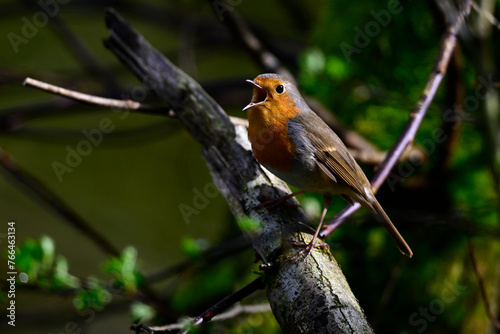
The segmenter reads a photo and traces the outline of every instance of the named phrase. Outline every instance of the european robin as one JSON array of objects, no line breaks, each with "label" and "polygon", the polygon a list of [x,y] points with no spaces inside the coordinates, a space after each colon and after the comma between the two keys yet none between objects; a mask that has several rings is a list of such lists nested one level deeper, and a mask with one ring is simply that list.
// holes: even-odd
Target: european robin
[{"label": "european robin", "polygon": [[261,74],[253,80],[246,80],[254,87],[251,101],[242,111],[247,111],[249,124],[248,134],[254,155],[261,165],[286,182],[302,190],[287,197],[304,192],[322,193],[324,197],[324,205],[320,221],[312,240],[307,247],[307,256],[314,246],[330,203],[332,194],[339,194],[351,204],[356,201],[379,216],[382,224],[403,254],[411,258],[413,253],[375,197],[370,184],[364,173],[341,140],[325,122],[310,109],[293,83],[284,77],[276,74]]}]

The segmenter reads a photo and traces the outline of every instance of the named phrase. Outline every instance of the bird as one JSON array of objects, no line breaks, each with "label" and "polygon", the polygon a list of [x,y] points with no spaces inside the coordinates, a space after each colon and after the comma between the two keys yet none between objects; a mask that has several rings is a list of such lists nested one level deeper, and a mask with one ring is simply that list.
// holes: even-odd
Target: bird
[{"label": "bird", "polygon": [[263,73],[251,80],[245,80],[253,86],[251,102],[242,109],[247,112],[248,122],[248,137],[256,160],[268,170],[287,183],[301,190],[283,197],[284,200],[304,192],[323,194],[324,203],[318,226],[312,239],[305,247],[306,259],[314,247],[333,195],[340,195],[351,205],[357,202],[374,213],[404,255],[412,258],[412,251],[376,198],[367,177],[339,137],[308,105],[293,82],[284,76],[273,73]]}]

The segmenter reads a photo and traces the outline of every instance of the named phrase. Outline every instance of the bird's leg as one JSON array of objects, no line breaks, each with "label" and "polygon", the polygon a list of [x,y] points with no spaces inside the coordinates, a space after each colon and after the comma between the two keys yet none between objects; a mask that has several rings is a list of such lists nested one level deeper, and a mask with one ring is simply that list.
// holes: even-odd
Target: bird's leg
[{"label": "bird's leg", "polygon": [[[300,194],[304,193],[306,191],[301,190],[275,199],[271,199],[267,198],[268,199],[267,201],[253,207],[248,211],[250,211],[264,207],[266,207],[270,209],[274,208],[279,205],[284,204],[292,206],[297,207],[297,205],[290,203],[287,202],[287,200]],[[264,197],[268,197],[266,196],[261,196]]]},{"label": "bird's leg", "polygon": [[320,220],[318,226],[312,239],[308,244],[298,243],[292,243],[293,246],[305,247],[305,248],[292,257],[290,261],[293,261],[302,254],[306,253],[304,260],[309,256],[313,248],[324,248],[328,245],[324,243],[318,244],[315,243],[318,236],[322,228],[323,222],[331,202],[331,196],[324,194],[324,205]]}]

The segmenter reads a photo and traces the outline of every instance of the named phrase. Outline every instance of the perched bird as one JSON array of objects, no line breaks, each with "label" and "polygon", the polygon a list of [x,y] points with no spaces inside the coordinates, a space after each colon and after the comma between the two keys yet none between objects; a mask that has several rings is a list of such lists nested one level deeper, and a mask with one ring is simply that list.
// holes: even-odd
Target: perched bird
[{"label": "perched bird", "polygon": [[246,80],[254,87],[251,101],[242,111],[247,111],[249,124],[248,134],[254,155],[261,165],[286,182],[302,190],[292,195],[304,192],[322,193],[324,197],[324,206],[318,227],[311,242],[306,247],[307,255],[311,252],[320,231],[333,194],[339,194],[351,204],[356,201],[379,216],[382,224],[403,254],[411,258],[413,253],[375,197],[370,184],[364,173],[340,139],[326,123],[310,109],[293,83],[284,77],[276,74],[261,74],[253,80]]}]

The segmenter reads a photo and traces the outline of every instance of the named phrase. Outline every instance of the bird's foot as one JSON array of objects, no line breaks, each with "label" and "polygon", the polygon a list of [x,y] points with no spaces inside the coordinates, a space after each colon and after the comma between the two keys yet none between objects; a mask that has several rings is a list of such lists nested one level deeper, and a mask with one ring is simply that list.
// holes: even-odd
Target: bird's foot
[{"label": "bird's foot", "polygon": [[303,249],[295,254],[294,256],[290,258],[290,261],[294,261],[300,256],[304,254],[305,254],[304,260],[306,260],[314,248],[324,249],[329,247],[327,243],[316,243],[316,239],[314,239],[310,241],[312,242],[306,243],[300,243],[294,242],[293,241],[292,246],[297,247],[302,247]]}]

